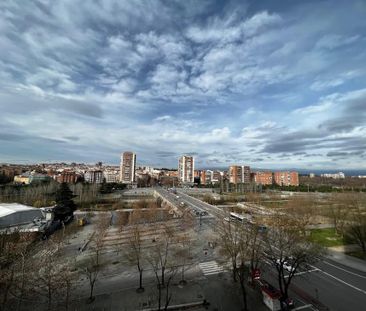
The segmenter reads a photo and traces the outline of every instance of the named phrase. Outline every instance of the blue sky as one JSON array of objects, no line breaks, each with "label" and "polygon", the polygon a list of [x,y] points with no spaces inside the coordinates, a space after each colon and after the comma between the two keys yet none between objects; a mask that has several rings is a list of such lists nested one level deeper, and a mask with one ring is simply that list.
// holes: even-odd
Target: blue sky
[{"label": "blue sky", "polygon": [[2,0],[0,6],[0,162],[72,161],[118,163],[120,151],[129,150],[136,151],[138,163],[160,166],[176,166],[179,155],[189,153],[196,157],[197,167],[220,167],[232,164],[244,164],[265,168],[366,168],[366,1],[333,1],[194,1],[136,1],[126,0],[84,1],[66,0],[12,1]]}]

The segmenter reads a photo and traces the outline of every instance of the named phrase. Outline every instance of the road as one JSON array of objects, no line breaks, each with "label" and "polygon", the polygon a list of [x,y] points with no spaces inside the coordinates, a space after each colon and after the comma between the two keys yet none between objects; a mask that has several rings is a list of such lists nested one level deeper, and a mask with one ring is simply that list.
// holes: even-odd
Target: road
[{"label": "road", "polygon": [[[327,258],[319,262],[305,273],[299,273],[293,280],[293,289],[297,295],[315,304],[318,301],[331,310],[343,311],[350,310],[364,310],[366,303],[366,273],[344,266]],[[207,220],[203,220],[205,224],[210,226],[216,223],[217,219],[225,216],[225,212],[221,209],[215,206],[208,204],[190,196],[177,189],[177,194],[172,193],[164,189],[157,190],[172,202],[176,202],[177,205],[184,201],[185,205],[193,210],[204,211],[208,213]],[[272,267],[267,267],[267,273],[268,277],[275,277],[275,269]]]}]

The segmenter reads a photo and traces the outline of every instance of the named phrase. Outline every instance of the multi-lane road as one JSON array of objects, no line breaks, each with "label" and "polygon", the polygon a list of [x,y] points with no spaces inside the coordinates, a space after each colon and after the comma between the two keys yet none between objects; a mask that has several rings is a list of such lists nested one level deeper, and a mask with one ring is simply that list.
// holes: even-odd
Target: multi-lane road
[{"label": "multi-lane road", "polygon": [[[314,309],[322,307],[331,310],[347,311],[350,310],[366,310],[366,273],[346,266],[334,261],[329,258],[325,258],[312,267],[307,271],[303,271],[297,274],[293,280],[292,285],[292,292],[294,293],[304,301],[304,305],[309,304],[314,305],[308,309]],[[209,215],[202,217],[205,225],[211,226],[215,224],[217,220],[225,216],[225,212],[221,209],[190,196],[178,189],[176,194],[160,188],[159,193],[170,201],[178,205],[183,205],[193,211],[205,212]],[[271,279],[275,281],[275,271],[273,267],[267,266],[264,277]]]}]

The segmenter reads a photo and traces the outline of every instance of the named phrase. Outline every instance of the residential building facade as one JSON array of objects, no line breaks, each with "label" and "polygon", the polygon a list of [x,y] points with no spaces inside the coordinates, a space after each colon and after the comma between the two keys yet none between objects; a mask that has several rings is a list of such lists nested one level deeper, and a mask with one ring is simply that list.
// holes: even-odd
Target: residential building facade
[{"label": "residential building facade", "polygon": [[281,186],[298,186],[299,184],[299,179],[298,172],[292,171],[283,171],[281,172],[274,172],[274,183]]},{"label": "residential building facade", "polygon": [[184,155],[185,156],[180,157],[178,163],[178,169],[179,181],[185,183],[193,183],[194,181],[194,159],[192,156],[188,156]]},{"label": "residential building facade", "polygon": [[92,183],[102,183],[103,181],[103,171],[99,170],[89,170],[84,174],[84,178],[85,182]]},{"label": "residential building facade", "polygon": [[64,171],[60,173],[62,174],[57,175],[56,180],[57,182],[62,183],[76,183],[78,178],[78,176],[75,172],[71,171]]},{"label": "residential building facade", "polygon": [[273,183],[273,174],[272,172],[260,171],[256,171],[254,175],[254,182],[257,184],[268,185],[272,185]]},{"label": "residential building facade", "polygon": [[326,178],[340,179],[344,179],[345,178],[345,174],[342,172],[338,172],[340,173],[333,173],[335,174],[327,173],[322,174],[319,176]]},{"label": "residential building facade", "polygon": [[104,170],[103,175],[106,183],[117,183],[119,181],[120,175],[119,171],[117,170]]},{"label": "residential building facade", "polygon": [[136,179],[135,175],[136,167],[136,154],[132,152],[125,152],[121,155],[120,170],[120,182],[124,183],[129,184],[135,183]]},{"label": "residential building facade", "polygon": [[242,166],[234,165],[229,167],[229,179],[230,183],[238,184],[239,183],[250,183],[250,167],[248,166]]}]

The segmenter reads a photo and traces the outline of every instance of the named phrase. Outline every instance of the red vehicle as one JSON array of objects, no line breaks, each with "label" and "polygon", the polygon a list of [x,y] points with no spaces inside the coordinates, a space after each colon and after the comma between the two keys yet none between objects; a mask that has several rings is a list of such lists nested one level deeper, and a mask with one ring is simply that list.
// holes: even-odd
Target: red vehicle
[{"label": "red vehicle", "polygon": [[[289,310],[293,308],[294,308],[294,302],[291,298],[283,299],[282,299],[280,291],[273,286],[267,282],[263,280],[260,280],[259,283],[260,284],[263,296],[263,301],[269,309],[273,311],[284,310]],[[280,308],[282,304],[283,308]]]}]

